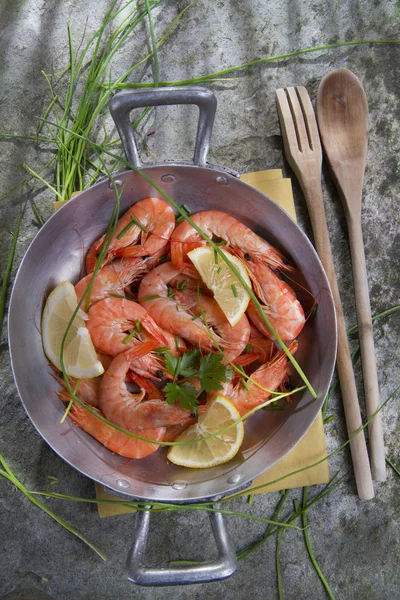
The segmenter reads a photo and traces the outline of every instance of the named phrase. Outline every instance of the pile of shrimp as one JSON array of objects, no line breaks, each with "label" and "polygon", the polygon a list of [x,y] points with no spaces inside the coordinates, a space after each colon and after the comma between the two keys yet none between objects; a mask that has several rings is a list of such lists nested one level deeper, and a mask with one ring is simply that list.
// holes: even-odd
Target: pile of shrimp
[{"label": "pile of shrimp", "polygon": [[[236,376],[224,384],[220,393],[229,398],[242,416],[265,401],[271,393],[287,382],[289,364],[287,356],[276,344],[256,306],[251,301],[245,314],[233,328],[205,286],[187,255],[189,251],[206,243],[200,234],[185,220],[178,223],[171,207],[160,198],[145,198],[133,205],[120,219],[91,289],[89,305],[83,304],[88,313],[87,327],[105,371],[101,378],[71,382],[79,399],[91,408],[90,412],[77,402],[73,402],[68,415],[73,422],[113,452],[125,457],[139,459],[156,452],[160,446],[156,442],[172,442],[188,427],[196,421],[197,415],[176,404],[168,405],[161,386],[172,377],[167,371],[161,349],[167,347],[172,354],[179,356],[189,349],[197,348],[204,353],[223,351],[224,360],[241,366],[252,377],[244,384],[241,376]],[[212,210],[195,213],[190,218],[212,239],[224,240],[226,249],[244,262],[250,274],[254,291],[269,321],[293,354],[299,345],[296,340],[305,323],[304,311],[293,289],[279,276],[279,272],[291,272],[295,269],[278,250],[230,215],[219,211]],[[86,256],[86,276],[75,285],[78,301],[89,285],[105,236],[92,245]],[[97,413],[118,426],[154,442],[143,441],[120,431],[98,418]],[[214,395],[210,394],[198,408],[197,414],[205,412]],[[63,401],[71,400],[67,390],[58,392]]]}]

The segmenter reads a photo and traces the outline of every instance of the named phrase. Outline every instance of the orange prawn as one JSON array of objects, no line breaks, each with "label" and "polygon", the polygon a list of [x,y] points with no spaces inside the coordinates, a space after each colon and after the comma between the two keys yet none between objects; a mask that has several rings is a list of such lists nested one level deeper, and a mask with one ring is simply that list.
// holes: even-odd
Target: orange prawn
[{"label": "orange prawn", "polygon": [[[236,254],[239,249],[251,256],[256,257],[266,262],[275,268],[292,271],[293,268],[285,257],[274,247],[255,233],[245,225],[230,215],[221,211],[211,210],[196,213],[189,218],[211,239],[216,238],[224,240],[227,244],[226,248]],[[176,269],[188,275],[195,276],[196,271],[192,265],[185,261],[187,253],[194,248],[208,244],[201,235],[186,221],[182,221],[174,230],[171,237],[171,260]]]},{"label": "orange prawn", "polygon": [[[228,398],[237,408],[241,416],[263,403],[268,398],[272,392],[278,388],[285,379],[289,365],[289,361],[285,353],[281,350],[274,355],[272,359],[264,364],[251,374],[251,379],[247,379],[247,388],[242,385],[241,378],[237,383],[227,382],[220,393]],[[296,353],[299,343],[295,340],[290,344],[289,349],[292,354]],[[268,391],[261,389],[256,384],[260,385]]]},{"label": "orange prawn", "polygon": [[214,299],[203,294],[198,295],[196,291],[188,289],[182,290],[174,290],[175,296],[179,301],[183,305],[194,315],[199,315],[204,314],[205,320],[213,335],[215,331],[221,340],[221,349],[229,360],[233,360],[243,352],[249,340],[250,334],[250,325],[245,314],[234,327],[232,327],[220,307]]},{"label": "orange prawn", "polygon": [[[299,335],[305,323],[305,317],[303,308],[298,300],[294,291],[288,284],[277,276],[268,265],[257,259],[246,260],[246,256],[241,252],[240,257],[244,260],[250,273],[254,288],[255,293],[259,299],[264,313],[276,331],[283,341],[288,341],[293,339]],[[271,339],[275,339],[252,300],[248,306],[247,313],[250,319],[257,328],[264,335]]]},{"label": "orange prawn", "polygon": [[[96,349],[111,356],[115,356],[128,349],[136,347],[141,344],[140,333],[142,326],[153,337],[152,350],[158,346],[164,346],[168,343],[161,330],[148,313],[140,304],[126,299],[109,297],[98,302],[91,307],[88,312],[88,319],[86,324]],[[161,379],[166,375],[161,358],[150,353],[137,359],[132,368],[145,377],[152,377],[156,379]],[[136,330],[135,335],[127,342],[127,332]],[[145,344],[152,344],[148,340]]]},{"label": "orange prawn", "polygon": [[[195,346],[203,349],[209,351],[215,350],[214,344],[205,325],[199,320],[193,320],[193,315],[179,306],[178,302],[170,292],[169,285],[174,283],[182,275],[178,272],[169,261],[160,265],[144,276],[140,284],[138,292],[138,301],[143,305],[154,320],[159,326],[172,333],[180,336]],[[218,344],[224,346],[223,341],[219,335],[215,334],[215,339]]]},{"label": "orange prawn", "polygon": [[[116,256],[131,257],[138,257],[151,256],[165,248],[175,227],[175,216],[173,210],[165,201],[158,198],[145,198],[133,205],[118,221],[113,239],[112,239],[103,264],[110,262]],[[86,260],[86,269],[88,273],[93,272],[100,248],[104,240],[104,235],[90,247]]]},{"label": "orange prawn", "polygon": [[100,388],[100,407],[107,419],[114,423],[131,431],[138,431],[174,425],[189,425],[195,421],[190,411],[175,405],[169,405],[163,398],[162,392],[159,392],[159,398],[155,398],[141,402],[138,402],[134,395],[127,390],[125,379],[132,362],[132,358],[135,354],[135,349],[132,349],[115,357],[109,368],[104,374]]},{"label": "orange prawn", "polygon": [[[152,256],[123,259],[115,260],[109,264],[104,265],[97,273],[94,279],[90,296],[90,305],[113,294],[123,294],[126,287],[139,279],[156,265],[163,251],[161,250]],[[94,273],[89,273],[78,282],[75,286],[78,302],[92,280],[93,274]]]}]

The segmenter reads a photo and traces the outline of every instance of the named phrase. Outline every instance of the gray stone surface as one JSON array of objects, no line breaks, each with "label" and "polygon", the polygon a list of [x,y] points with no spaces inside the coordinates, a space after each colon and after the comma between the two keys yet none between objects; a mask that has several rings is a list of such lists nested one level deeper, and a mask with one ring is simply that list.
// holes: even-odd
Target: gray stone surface
[{"label": "gray stone surface", "polygon": [[[211,84],[219,103],[211,150],[211,161],[243,172],[271,168],[282,168],[286,176],[293,176],[284,158],[274,96],[275,88],[304,84],[314,99],[320,79],[331,69],[345,66],[357,74],[365,86],[370,110],[369,140],[362,219],[373,314],[399,303],[399,267],[400,233],[398,219],[399,177],[399,46],[371,44],[317,52],[237,71],[226,80]],[[236,574],[227,581],[197,586],[145,589],[128,584],[124,576],[124,562],[130,544],[133,519],[130,515],[100,520],[94,506],[48,501],[49,506],[105,551],[109,558],[105,564],[89,549],[25,499],[7,480],[0,478],[0,596],[5,599],[42,598],[88,600],[126,598],[149,599],[266,599],[278,597],[274,537],[239,565]],[[160,50],[160,79],[173,80],[205,74],[256,59],[329,43],[365,39],[394,39],[399,37],[399,3],[393,0],[327,2],[286,0],[266,2],[260,0],[194,2]],[[388,467],[387,482],[375,485],[376,498],[363,504],[357,497],[347,448],[330,460],[331,473],[349,471],[346,481],[328,497],[309,510],[310,536],[315,554],[336,599],[384,600],[400,597],[399,572],[398,476]],[[109,1],[3,0],[0,6],[0,130],[31,135],[50,98],[42,70],[60,70],[68,63],[66,26],[69,18],[75,40],[96,30]],[[15,390],[9,364],[5,326],[1,338],[0,452],[27,489],[46,489],[49,475],[60,479],[57,489],[66,493],[94,497],[94,484],[64,463],[39,437],[24,411]],[[206,516],[184,513],[154,518],[150,551],[153,563],[170,558],[199,558],[212,551]],[[24,209],[12,276],[36,230],[31,204],[33,198],[45,218],[52,214],[52,194],[33,183],[1,201],[0,270],[3,274],[17,212]],[[310,562],[300,531],[286,531],[281,544],[281,573],[284,598],[315,600],[327,596]],[[190,158],[195,127],[191,111],[165,113],[157,109],[144,124],[141,132],[157,131],[147,142],[148,158]],[[324,171],[324,196],[337,272],[348,326],[356,322],[347,236],[343,213],[328,173]],[[399,317],[395,314],[374,326],[381,398],[386,400],[399,383],[398,351]],[[22,163],[38,169],[49,158],[45,148],[37,148],[25,141],[1,142],[0,196],[27,178]],[[113,77],[146,55],[150,46],[148,26],[140,26],[114,62]],[[383,409],[386,455],[398,465],[398,402],[395,398]],[[265,527],[249,520],[228,518],[228,526],[238,552],[260,536]],[[346,438],[340,395],[333,395],[328,413],[336,417],[326,428],[328,451],[334,451]],[[270,518],[280,494],[259,495],[251,506],[244,499],[231,503],[235,509]],[[162,2],[153,14],[158,38],[187,2]],[[300,225],[310,234],[305,203],[296,181],[292,179]],[[152,81],[152,64],[145,64],[131,80]],[[361,370],[357,363],[356,374],[361,402],[363,398]],[[291,491],[287,512],[293,499],[302,497],[300,489]],[[316,487],[309,490],[310,498],[320,490]]]}]

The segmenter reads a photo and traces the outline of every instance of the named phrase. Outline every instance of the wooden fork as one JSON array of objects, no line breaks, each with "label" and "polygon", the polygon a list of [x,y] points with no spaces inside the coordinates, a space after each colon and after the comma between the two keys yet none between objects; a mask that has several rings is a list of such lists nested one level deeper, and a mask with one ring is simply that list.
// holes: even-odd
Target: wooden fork
[{"label": "wooden fork", "polygon": [[[350,438],[362,425],[362,420],[342,307],[333,261],[322,195],[321,175],[322,163],[322,152],[316,119],[309,95],[304,87],[291,87],[286,89],[278,89],[276,93],[277,105],[286,157],[299,182],[306,200],[312,227],[316,249],[326,272],[331,287],[337,314],[338,338],[337,364],[348,434]],[[374,492],[370,467],[364,432],[360,431],[350,442],[350,446],[358,494],[361,499],[370,499],[374,497]]]}]

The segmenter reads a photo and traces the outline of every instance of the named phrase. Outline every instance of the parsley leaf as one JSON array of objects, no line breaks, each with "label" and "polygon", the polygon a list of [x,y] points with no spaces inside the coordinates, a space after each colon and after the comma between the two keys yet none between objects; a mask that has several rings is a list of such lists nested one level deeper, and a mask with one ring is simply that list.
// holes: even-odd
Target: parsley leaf
[{"label": "parsley leaf", "polygon": [[198,402],[197,397],[197,390],[190,384],[186,382],[179,384],[174,383],[170,382],[164,388],[164,390],[168,404],[173,404],[179,400],[181,405],[185,409],[192,409],[197,406]]},{"label": "parsley leaf", "polygon": [[[222,383],[228,381],[232,375],[232,371],[227,366],[222,363],[223,355],[210,353],[202,356],[200,350],[194,349],[183,353],[180,357],[176,357],[169,352],[165,352],[166,368],[173,377],[173,381],[166,384],[164,388],[164,392],[168,403],[172,404],[179,401],[182,407],[186,409],[193,409],[197,407],[198,401],[198,397],[202,391],[208,392],[221,390],[223,388]],[[186,380],[193,377],[199,378],[201,390],[197,389]]]},{"label": "parsley leaf", "polygon": [[168,352],[165,353],[166,368],[169,373],[174,376],[176,373],[177,366],[178,364],[179,358]]},{"label": "parsley leaf", "polygon": [[195,349],[186,352],[182,355],[179,362],[178,367],[179,372],[177,374],[183,377],[191,377],[195,375],[198,370],[198,366],[201,355],[200,350]]},{"label": "parsley leaf", "polygon": [[223,356],[216,354],[211,354],[211,353],[203,356],[200,361],[199,377],[202,388],[204,390],[208,393],[214,390],[217,391],[223,388],[221,382],[227,382],[232,374],[230,369],[222,363]]}]

